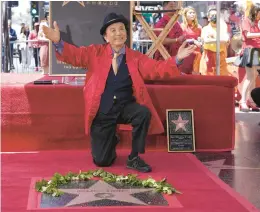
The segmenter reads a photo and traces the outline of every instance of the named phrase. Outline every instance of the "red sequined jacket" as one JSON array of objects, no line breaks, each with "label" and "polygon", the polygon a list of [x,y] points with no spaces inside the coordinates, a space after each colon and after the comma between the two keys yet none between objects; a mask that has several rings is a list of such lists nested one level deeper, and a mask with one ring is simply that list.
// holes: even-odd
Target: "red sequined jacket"
[{"label": "red sequined jacket", "polygon": [[[99,108],[101,96],[105,88],[106,82],[112,61],[112,50],[110,44],[96,45],[92,45],[85,47],[81,47],[79,48],[64,42],[64,48],[61,55],[57,52],[56,55],[57,59],[77,67],[84,67],[88,70],[86,77],[86,83],[84,87],[85,109],[85,130],[87,135],[89,134],[89,130],[93,120]],[[132,79],[134,95],[138,103],[146,106],[150,110],[152,117],[150,127],[148,133],[151,134],[159,134],[164,132],[164,128],[158,115],[154,107],[143,80],[167,79],[168,80],[180,75],[180,73],[176,65],[175,58],[171,58],[165,61],[158,61],[151,59],[147,56],[137,51],[135,51],[126,47],[126,62]]]}]

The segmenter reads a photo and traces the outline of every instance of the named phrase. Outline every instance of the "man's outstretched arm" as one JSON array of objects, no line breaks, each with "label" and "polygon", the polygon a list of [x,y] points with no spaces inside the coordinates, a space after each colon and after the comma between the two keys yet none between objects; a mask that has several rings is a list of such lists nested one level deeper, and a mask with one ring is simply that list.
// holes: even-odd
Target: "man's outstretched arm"
[{"label": "man's outstretched arm", "polygon": [[140,53],[139,60],[139,65],[138,67],[141,74],[145,80],[153,80],[160,79],[160,80],[173,78],[182,74],[179,71],[178,66],[182,63],[183,59],[187,57],[195,51],[197,47],[196,45],[191,45],[187,47],[186,48],[187,42],[184,42],[179,49],[177,54],[176,57],[172,57],[166,60],[160,60],[158,61],[150,58],[146,55],[144,55]]},{"label": "man's outstretched arm", "polygon": [[95,54],[95,46],[93,45],[86,47],[77,47],[73,45],[67,43],[61,40],[60,35],[60,31],[58,26],[56,22],[54,22],[54,28],[46,27],[48,26],[43,26],[43,32],[46,38],[53,42],[55,47],[56,53],[56,58],[59,60],[76,67],[81,67],[88,68],[89,63],[91,56]]}]

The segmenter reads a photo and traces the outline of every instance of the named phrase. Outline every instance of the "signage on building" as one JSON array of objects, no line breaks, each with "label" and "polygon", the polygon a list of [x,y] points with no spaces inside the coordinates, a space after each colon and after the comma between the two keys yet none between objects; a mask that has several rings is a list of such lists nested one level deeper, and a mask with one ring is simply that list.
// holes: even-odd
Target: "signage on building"
[{"label": "signage on building", "polygon": [[135,10],[140,11],[149,11],[158,10],[162,10],[163,9],[161,5],[156,5],[158,6],[135,6]]}]

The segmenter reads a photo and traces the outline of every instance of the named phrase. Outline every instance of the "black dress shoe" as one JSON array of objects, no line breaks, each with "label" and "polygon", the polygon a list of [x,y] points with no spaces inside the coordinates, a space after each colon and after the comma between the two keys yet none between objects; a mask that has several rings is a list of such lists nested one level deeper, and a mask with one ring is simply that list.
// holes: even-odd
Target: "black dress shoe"
[{"label": "black dress shoe", "polygon": [[147,173],[145,172],[150,172],[152,171],[151,167],[147,164],[146,164],[144,160],[143,160],[138,156],[130,160],[128,157],[127,164],[127,168],[137,170],[137,171]]}]

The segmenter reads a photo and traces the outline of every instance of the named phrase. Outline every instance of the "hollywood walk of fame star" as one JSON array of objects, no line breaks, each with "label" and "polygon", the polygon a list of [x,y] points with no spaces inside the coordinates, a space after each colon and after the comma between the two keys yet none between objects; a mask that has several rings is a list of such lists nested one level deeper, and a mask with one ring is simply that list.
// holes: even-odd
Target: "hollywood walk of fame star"
[{"label": "hollywood walk of fame star", "polygon": [[[78,3],[84,7],[85,7],[84,1],[77,1]],[[62,5],[62,7],[68,4],[70,1],[64,1]]]},{"label": "hollywood walk of fame star", "polygon": [[203,162],[212,172],[218,176],[219,176],[219,175],[221,171],[222,170],[226,170],[231,169],[236,170],[240,169],[238,170],[260,170],[260,167],[246,167],[240,166],[228,165],[224,165],[226,160],[227,159],[219,159],[221,160],[216,160],[207,162]]},{"label": "hollywood walk of fame star", "polygon": [[176,126],[175,131],[176,133],[179,129],[183,129],[184,131],[188,131],[187,130],[185,125],[190,121],[188,120],[183,120],[180,114],[179,115],[179,116],[177,120],[172,120],[172,121]]},{"label": "hollywood walk of fame star", "polygon": [[154,189],[146,188],[138,188],[122,189],[118,189],[112,186],[105,182],[100,180],[90,187],[86,189],[59,189],[62,191],[66,193],[79,195],[73,199],[68,203],[67,202],[66,206],[79,205],[77,204],[87,203],[95,201],[107,199],[110,200],[114,200],[124,202],[132,203],[140,205],[147,205],[146,203],[132,196],[131,194],[134,194],[143,192],[147,192],[152,190]]}]

